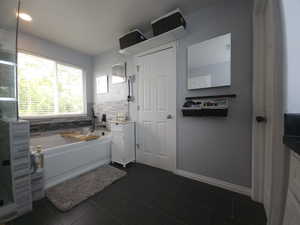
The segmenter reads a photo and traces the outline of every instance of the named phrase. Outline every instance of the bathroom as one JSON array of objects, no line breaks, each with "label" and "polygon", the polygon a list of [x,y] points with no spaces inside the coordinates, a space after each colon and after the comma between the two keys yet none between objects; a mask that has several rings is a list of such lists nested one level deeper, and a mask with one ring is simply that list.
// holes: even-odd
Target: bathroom
[{"label": "bathroom", "polygon": [[[177,0],[160,1],[139,0],[111,1],[97,0],[85,1],[51,0],[1,0],[0,8],[0,225],[50,224],[121,224],[125,225],[146,224],[196,224],[213,225],[228,224],[263,225],[290,225],[289,217],[296,218],[299,213],[289,210],[295,199],[289,196],[288,167],[300,162],[295,145],[298,129],[296,125],[290,128],[290,124],[298,124],[297,110],[285,110],[283,105],[289,103],[289,88],[291,76],[284,61],[293,48],[289,46],[289,19],[284,17],[292,7],[277,0],[202,0],[183,1]],[[291,188],[295,196],[300,193]]]}]

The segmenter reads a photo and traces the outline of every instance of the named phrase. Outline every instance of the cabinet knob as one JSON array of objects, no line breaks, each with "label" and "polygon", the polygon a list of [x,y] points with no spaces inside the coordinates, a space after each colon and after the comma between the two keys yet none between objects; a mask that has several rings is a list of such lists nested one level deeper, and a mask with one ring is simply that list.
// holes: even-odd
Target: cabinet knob
[{"label": "cabinet knob", "polygon": [[167,118],[168,119],[172,119],[172,115],[171,114],[167,115],[166,119]]}]

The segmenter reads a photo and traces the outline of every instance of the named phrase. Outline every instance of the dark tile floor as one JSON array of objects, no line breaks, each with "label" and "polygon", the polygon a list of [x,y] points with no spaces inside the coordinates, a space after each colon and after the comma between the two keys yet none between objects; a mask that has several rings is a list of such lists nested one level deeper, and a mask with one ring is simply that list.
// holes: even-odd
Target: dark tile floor
[{"label": "dark tile floor", "polygon": [[266,221],[263,206],[250,200],[250,198],[205,184],[181,177],[165,171],[139,164],[133,164],[126,169],[127,175],[101,192],[89,199],[70,211],[65,213],[60,212],[46,199],[34,203],[34,211],[9,223],[9,225],[265,225]]}]

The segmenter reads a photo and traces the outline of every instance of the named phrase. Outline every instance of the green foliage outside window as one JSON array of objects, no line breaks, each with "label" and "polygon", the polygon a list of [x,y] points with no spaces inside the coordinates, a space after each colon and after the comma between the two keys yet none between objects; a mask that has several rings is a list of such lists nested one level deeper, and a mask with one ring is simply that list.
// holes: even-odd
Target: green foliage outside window
[{"label": "green foliage outside window", "polygon": [[70,114],[80,114],[84,113],[83,88],[83,70],[69,66],[63,65],[51,60],[23,53],[18,53],[18,86],[19,108],[19,112],[20,116],[46,116]]}]

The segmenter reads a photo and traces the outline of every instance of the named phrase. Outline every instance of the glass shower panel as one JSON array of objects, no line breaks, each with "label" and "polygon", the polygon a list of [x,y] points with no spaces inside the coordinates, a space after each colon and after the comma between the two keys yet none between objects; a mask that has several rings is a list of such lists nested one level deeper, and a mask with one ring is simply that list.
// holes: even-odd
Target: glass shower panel
[{"label": "glass shower panel", "polygon": [[1,0],[0,5],[0,211],[1,213],[1,208],[8,204],[13,202],[12,181],[10,162],[10,153],[9,132],[7,124],[7,121],[13,120],[17,120],[17,116],[16,73],[16,67],[17,63],[16,56],[17,48],[16,44],[17,32],[17,22],[18,0]]},{"label": "glass shower panel", "polygon": [[16,13],[17,15],[18,1],[16,0],[1,0],[0,15],[0,118],[5,120],[10,119],[17,119],[17,112],[16,89],[16,52],[17,20]]}]

